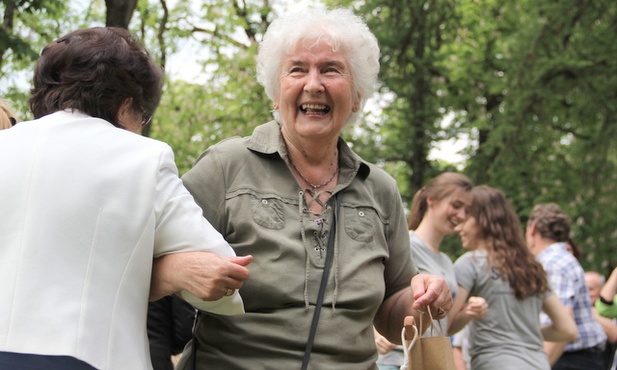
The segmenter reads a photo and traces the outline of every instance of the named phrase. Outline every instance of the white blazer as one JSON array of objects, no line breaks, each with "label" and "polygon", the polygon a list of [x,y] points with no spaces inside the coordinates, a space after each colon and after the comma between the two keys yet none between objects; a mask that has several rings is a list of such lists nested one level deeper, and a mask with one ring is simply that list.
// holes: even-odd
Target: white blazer
[{"label": "white blazer", "polygon": [[[205,250],[228,256],[235,254],[218,232],[202,217],[202,213],[178,177],[171,148],[166,144],[115,127],[106,121],[75,112],[62,111],[0,131],[0,351],[73,356],[99,369],[151,369],[146,328],[147,306],[153,257],[175,252]],[[220,312],[236,313],[244,310],[238,295],[213,303]]]}]

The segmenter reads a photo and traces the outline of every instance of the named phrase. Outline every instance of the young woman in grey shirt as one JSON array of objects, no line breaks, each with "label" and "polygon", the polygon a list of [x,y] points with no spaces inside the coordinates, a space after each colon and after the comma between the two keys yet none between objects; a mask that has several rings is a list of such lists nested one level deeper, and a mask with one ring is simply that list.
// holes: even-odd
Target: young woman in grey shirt
[{"label": "young woman in grey shirt", "polygon": [[[488,314],[484,318],[473,320],[470,326],[470,345],[471,367],[475,370],[489,370],[550,369],[549,361],[543,347],[543,341],[572,341],[578,334],[575,323],[559,299],[550,289],[545,271],[526,248],[523,232],[516,214],[502,192],[487,186],[477,186],[471,192],[471,204],[466,221],[455,227],[460,235],[463,247],[469,251],[458,259],[454,265],[456,277],[459,287],[454,306],[449,315],[449,335],[463,328],[471,320],[464,307],[469,295],[483,296],[489,304]],[[539,318],[540,311],[547,313],[552,320],[552,325],[540,327]]]}]

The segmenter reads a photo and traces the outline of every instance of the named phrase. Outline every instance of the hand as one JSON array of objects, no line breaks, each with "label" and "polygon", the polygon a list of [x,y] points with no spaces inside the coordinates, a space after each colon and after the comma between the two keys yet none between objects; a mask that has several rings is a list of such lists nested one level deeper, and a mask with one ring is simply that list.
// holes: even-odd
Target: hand
[{"label": "hand", "polygon": [[389,352],[394,348],[396,347],[396,344],[394,344],[388,341],[385,337],[380,334],[374,328],[375,343],[379,354],[381,355],[385,354]]},{"label": "hand", "polygon": [[484,297],[471,296],[468,300],[466,305],[464,309],[465,314],[472,318],[477,319],[484,317],[488,312],[488,304]]},{"label": "hand", "polygon": [[440,276],[427,274],[418,274],[411,279],[411,287],[414,300],[412,308],[417,311],[426,311],[427,308],[431,310],[432,317],[435,319],[440,319],[445,317],[447,312],[452,308],[453,303],[451,293],[444,279]]},{"label": "hand", "polygon": [[245,280],[249,278],[251,272],[245,267],[253,261],[253,256],[236,257],[238,256],[225,257],[209,252],[185,252],[169,254],[155,259],[153,264],[150,300],[160,299],[164,296],[184,290],[188,291],[198,298],[207,301],[215,301],[225,296],[229,289],[234,290],[241,288]]}]

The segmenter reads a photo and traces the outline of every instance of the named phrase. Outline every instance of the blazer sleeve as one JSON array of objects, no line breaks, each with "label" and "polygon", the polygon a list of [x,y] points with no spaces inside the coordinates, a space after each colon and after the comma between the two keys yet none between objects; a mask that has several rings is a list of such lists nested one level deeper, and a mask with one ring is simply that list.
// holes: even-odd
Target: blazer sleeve
[{"label": "blazer sleeve", "polygon": [[[156,217],[154,254],[155,258],[168,253],[172,253],[192,251],[202,251],[215,253],[224,256],[234,256],[235,252],[224,239],[220,233],[203,217],[201,208],[197,205],[179,177],[171,149],[167,146],[161,156],[156,188],[155,213]],[[187,291],[181,291],[180,296],[195,307],[201,310],[219,314],[230,315],[244,313],[244,308],[242,300],[238,292],[215,301],[202,301]]]}]

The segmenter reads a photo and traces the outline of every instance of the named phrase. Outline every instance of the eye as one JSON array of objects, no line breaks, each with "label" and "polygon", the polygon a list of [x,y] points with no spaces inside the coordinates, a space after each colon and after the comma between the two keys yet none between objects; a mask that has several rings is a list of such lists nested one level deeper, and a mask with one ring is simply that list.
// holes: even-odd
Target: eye
[{"label": "eye", "polygon": [[322,71],[325,73],[340,73],[339,69],[333,66],[329,66]]},{"label": "eye", "polygon": [[293,66],[288,69],[288,74],[291,75],[299,75],[305,73],[305,69],[299,66]]}]

